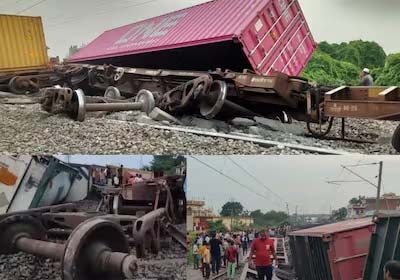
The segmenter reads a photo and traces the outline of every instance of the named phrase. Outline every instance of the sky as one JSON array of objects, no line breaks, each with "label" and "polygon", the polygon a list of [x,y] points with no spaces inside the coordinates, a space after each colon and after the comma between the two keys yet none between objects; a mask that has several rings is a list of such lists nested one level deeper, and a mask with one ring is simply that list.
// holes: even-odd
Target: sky
[{"label": "sky", "polygon": [[[42,16],[44,24],[46,38],[50,56],[56,56],[65,57],[68,51],[69,46],[87,44],[103,32],[116,27],[184,8],[207,1],[202,0],[78,0],[0,0],[0,14],[16,14],[38,16]],[[382,45],[387,53],[400,52],[400,37],[396,36],[400,27],[400,18],[398,14],[400,7],[400,0],[299,0],[316,41],[340,42],[359,39],[375,41]]]},{"label": "sky", "polygon": [[[376,188],[364,182],[347,171],[343,171],[342,165],[351,165],[368,164],[383,161],[383,179],[382,184],[384,193],[394,192],[400,195],[400,157],[394,156],[378,156],[374,157],[358,156],[225,156],[195,156],[188,158],[188,171],[187,175],[188,191],[188,199],[205,199],[207,206],[213,208],[217,214],[220,210],[223,204],[229,201],[238,201],[247,209],[251,211],[259,209],[264,212],[272,210],[281,210],[286,212],[286,203],[288,203],[290,212],[293,213],[298,205],[298,213],[305,214],[328,214],[332,210],[347,206],[348,201],[352,198],[361,195],[376,197]],[[376,184],[379,166],[375,164],[355,167],[350,168],[372,182]],[[225,177],[218,172],[222,173],[246,186],[242,186]],[[331,181],[352,181],[344,183],[332,184]],[[217,172],[205,165],[211,165]],[[256,177],[261,184],[251,177]],[[243,169],[247,171],[249,176]]]},{"label": "sky", "polygon": [[153,158],[153,156],[143,155],[135,156],[137,155],[73,155],[67,156],[63,155],[55,156],[63,161],[71,163],[75,163],[92,165],[101,165],[99,166],[111,165],[120,166],[121,164],[128,168],[140,169],[144,166],[149,165]]}]

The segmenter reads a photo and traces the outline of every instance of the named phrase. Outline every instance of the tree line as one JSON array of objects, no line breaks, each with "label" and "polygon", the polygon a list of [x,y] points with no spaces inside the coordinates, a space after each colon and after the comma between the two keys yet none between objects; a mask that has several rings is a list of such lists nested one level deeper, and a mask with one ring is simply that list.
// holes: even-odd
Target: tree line
[{"label": "tree line", "polygon": [[359,74],[363,68],[369,68],[377,86],[400,86],[400,53],[387,55],[382,47],[378,43],[374,42],[359,40],[346,43],[344,42],[339,44],[335,43],[331,44],[327,42],[321,42],[309,63],[303,73],[304,77],[318,84],[335,86],[344,85],[359,85]]}]

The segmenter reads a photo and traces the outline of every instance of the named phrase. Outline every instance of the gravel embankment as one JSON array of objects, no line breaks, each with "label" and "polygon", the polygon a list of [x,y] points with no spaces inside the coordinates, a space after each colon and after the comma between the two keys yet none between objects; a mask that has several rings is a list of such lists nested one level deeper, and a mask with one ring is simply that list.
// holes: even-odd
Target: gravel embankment
[{"label": "gravel embankment", "polygon": [[[61,265],[59,261],[37,257],[29,254],[21,253],[13,255],[0,255],[0,280],[42,280],[46,279],[53,280],[61,280]],[[158,256],[149,255],[145,258],[146,262],[139,262],[140,264],[139,269],[134,279],[150,279],[179,280],[186,279],[186,251],[182,249],[178,244],[171,242],[167,239],[164,239],[163,243],[169,243],[167,248],[162,248]],[[135,252],[133,248],[131,252]]]},{"label": "gravel embankment", "polygon": [[254,144],[246,142],[199,136],[184,133],[165,131],[137,125],[133,123],[118,123],[104,118],[88,117],[82,124],[59,115],[52,116],[40,110],[40,105],[8,105],[0,104],[0,153],[11,154],[120,154],[259,154],[277,154],[298,153],[289,149],[269,148],[264,148]]},{"label": "gravel embankment", "polygon": [[[76,122],[64,116],[59,115],[53,116],[41,110],[39,105],[8,105],[0,104],[0,152],[8,154],[22,153],[37,154],[177,154],[211,154],[215,155],[228,154],[271,154],[275,155],[284,154],[304,154],[305,152],[282,147],[263,147],[257,144],[242,141],[202,136],[187,133],[161,130],[139,125],[134,122],[114,121],[111,116],[101,116],[91,113],[83,123]],[[351,153],[372,154],[397,154],[387,138],[385,142],[371,144],[331,140],[323,140],[276,131],[264,132],[264,139],[286,143],[299,144],[314,147],[344,151]],[[376,141],[382,137],[390,138],[398,123],[392,122],[348,119],[347,124],[347,137],[352,138]],[[340,124],[338,119],[330,135],[339,135]],[[236,132],[247,133],[246,129],[230,128]],[[296,125],[306,127],[303,122]]]}]

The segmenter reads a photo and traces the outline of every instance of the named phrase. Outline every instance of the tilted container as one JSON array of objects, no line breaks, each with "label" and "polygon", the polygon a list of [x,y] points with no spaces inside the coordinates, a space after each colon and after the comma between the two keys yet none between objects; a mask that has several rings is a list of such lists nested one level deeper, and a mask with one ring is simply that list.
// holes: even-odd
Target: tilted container
[{"label": "tilted container", "polygon": [[79,201],[86,198],[89,190],[88,179],[88,174],[79,169],[75,169],[53,157],[39,157],[23,155],[17,156],[0,156],[0,215],[39,207],[43,207],[61,203]]},{"label": "tilted container", "polygon": [[371,243],[366,265],[363,280],[383,280],[383,269],[386,263],[391,260],[400,260],[400,214],[384,216],[375,219],[376,229],[372,236]]},{"label": "tilted container", "polygon": [[41,17],[6,15],[0,15],[0,72],[7,72],[27,70],[33,70],[47,68],[49,63],[49,61]]},{"label": "tilted container", "polygon": [[316,45],[299,4],[297,0],[215,0],[209,2],[107,31],[90,43],[71,58],[69,62],[86,62],[96,64],[110,63],[118,66],[190,70],[214,70],[218,68],[240,71],[244,69],[251,69],[257,73],[268,75],[275,71],[283,72],[289,75],[299,75],[311,57]]},{"label": "tilted container", "polygon": [[362,279],[364,267],[369,249],[372,233],[374,229],[374,224],[371,217],[362,219],[350,220],[298,231],[290,233],[290,247],[298,280],[349,280]]}]

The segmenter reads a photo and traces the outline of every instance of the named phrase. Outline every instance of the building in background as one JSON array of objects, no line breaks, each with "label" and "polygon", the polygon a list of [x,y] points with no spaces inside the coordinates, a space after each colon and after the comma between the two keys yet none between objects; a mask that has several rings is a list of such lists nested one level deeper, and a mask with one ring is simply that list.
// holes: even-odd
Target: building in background
[{"label": "building in background", "polygon": [[[376,205],[376,197],[360,197],[359,201],[355,203],[350,203],[348,206],[348,218],[358,218],[370,216],[374,216]],[[400,213],[400,196],[393,193],[388,193],[381,196],[380,201],[380,212],[387,214],[396,213]]]},{"label": "building in background", "polygon": [[215,215],[213,209],[205,207],[206,203],[202,200],[187,200],[187,230],[197,232],[203,232],[208,230],[208,222],[214,222],[221,221],[227,230],[231,230],[234,225],[240,225],[248,227],[254,223],[254,219],[250,217],[242,216],[237,216],[227,217]]}]

